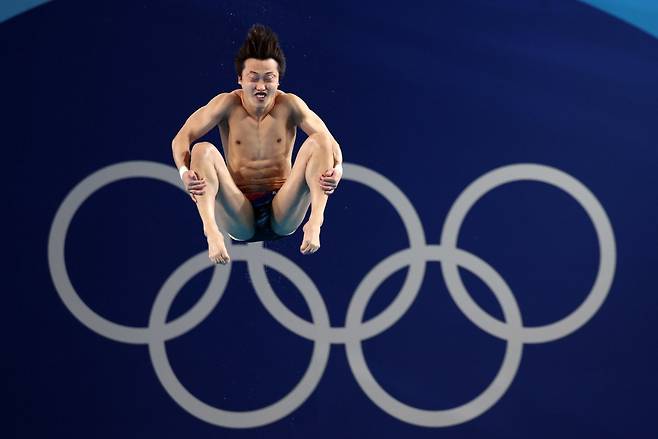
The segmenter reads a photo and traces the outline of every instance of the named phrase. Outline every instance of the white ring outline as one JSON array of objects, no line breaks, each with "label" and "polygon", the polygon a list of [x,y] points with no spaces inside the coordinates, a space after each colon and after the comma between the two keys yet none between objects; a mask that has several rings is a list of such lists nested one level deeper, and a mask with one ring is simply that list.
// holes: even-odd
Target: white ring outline
[{"label": "white ring outline", "polygon": [[[428,246],[424,241],[422,226],[413,206],[399,189],[381,175],[358,165],[346,165],[345,179],[350,179],[350,173],[361,176],[361,182],[380,192],[398,211],[409,234],[410,248],[396,252],[382,261],[365,276],[351,300],[344,327],[330,327],[325,304],[312,280],[287,259],[264,248],[261,243],[237,246],[234,252],[248,262],[249,273],[265,277],[253,285],[261,302],[285,328],[316,343],[308,370],[298,385],[284,398],[265,408],[248,412],[228,412],[204,404],[187,392],[177,380],[166,358],[165,341],[183,334],[199,324],[219,302],[227,282],[231,267],[216,266],[209,287],[193,307],[175,320],[165,323],[167,312],[155,311],[170,306],[164,298],[173,298],[191,276],[210,264],[202,261],[203,253],[182,264],[167,280],[156,298],[149,327],[143,328],[120,325],[103,318],[87,307],[72,287],[66,271],[64,256],[64,244],[70,221],[81,204],[100,187],[123,178],[150,177],[181,187],[171,168],[158,163],[134,161],[121,163],[103,168],[82,181],[66,198],[56,213],[49,238],[48,254],[51,276],[60,297],[75,317],[92,330],[108,338],[129,343],[148,343],[156,373],[172,398],[193,415],[213,424],[237,428],[249,428],[273,422],[287,415],[306,401],[321,378],[328,359],[329,343],[345,343],[352,371],[363,390],[380,408],[399,419],[416,425],[445,426],[466,422],[487,410],[502,396],[516,373],[523,343],[537,343],[554,340],[576,330],[590,319],[605,300],[614,276],[616,250],[611,226],[602,206],[585,186],[566,173],[543,165],[523,164],[504,166],[483,175],[465,189],[455,202],[445,220],[440,246]],[[524,179],[544,181],[565,190],[583,206],[595,225],[601,261],[595,284],[585,303],[589,304],[582,312],[583,306],[552,326],[560,329],[558,336],[533,333],[535,329],[544,330],[552,325],[534,328],[522,326],[520,314],[510,316],[510,307],[518,309],[512,293],[495,270],[475,256],[456,248],[459,228],[467,212],[482,195],[501,184]],[[505,358],[496,378],[480,396],[458,408],[436,411],[422,410],[400,403],[379,387],[367,368],[361,348],[361,342],[384,331],[402,317],[419,292],[428,260],[440,260],[446,281],[452,298],[468,319],[485,331],[508,342]],[[264,268],[269,259],[272,266],[288,267],[297,280],[292,280],[304,297],[323,305],[309,305],[314,323],[303,320],[290,311],[277,297],[266,278]],[[410,268],[402,290],[385,310],[366,322],[361,322],[367,301],[377,289],[375,274],[381,277],[381,268],[400,263],[405,258]],[[511,303],[501,303],[507,323],[502,323],[482,311],[463,288],[457,269],[457,265],[464,266],[475,274],[478,270],[491,279],[485,281],[496,295]],[[421,274],[416,293],[407,288],[414,278],[411,274],[415,267]],[[406,202],[406,214],[397,209]],[[427,254],[433,247],[439,255]],[[316,320],[322,323],[319,332]],[[575,314],[580,320],[573,324]],[[415,227],[420,233],[409,232]],[[392,196],[384,191],[391,190]]]},{"label": "white ring outline", "polygon": [[[441,237],[441,245],[447,249],[456,250],[460,228],[467,213],[480,198],[498,186],[521,180],[529,180],[543,182],[563,190],[575,199],[585,211],[594,225],[599,245],[599,267],[593,287],[584,302],[567,316],[556,322],[540,326],[522,328],[522,340],[526,343],[540,343],[557,340],[574,332],[586,323],[600,308],[611,288],[616,265],[616,248],[613,230],[609,219],[604,209],[589,189],[573,177],[558,169],[543,165],[531,164],[516,164],[495,169],[483,175],[470,184],[455,201],[446,218]],[[448,290],[462,312],[481,329],[497,338],[508,339],[510,330],[505,323],[499,321],[487,313],[471,298],[462,282],[456,264],[442,263],[441,268]]]},{"label": "white ring outline", "polygon": [[442,263],[451,258],[456,265],[466,268],[481,279],[496,296],[508,324],[512,328],[502,364],[496,376],[483,392],[475,398],[461,406],[443,410],[427,410],[415,408],[401,402],[386,392],[376,381],[367,364],[363,353],[361,340],[349,339],[346,343],[347,358],[355,378],[362,389],[375,404],[391,416],[411,424],[427,427],[446,427],[466,422],[482,414],[494,405],[505,393],[513,381],[521,360],[523,344],[520,337],[520,329],[522,325],[521,315],[516,301],[509,287],[493,268],[477,257],[463,250],[449,251],[436,245],[429,245],[422,249],[408,249],[387,257],[368,273],[357,289],[347,314],[346,325],[347,329],[360,325],[367,305],[370,299],[384,280],[407,264],[408,258],[415,252],[428,261],[437,261]]},{"label": "white ring outline", "polygon": [[[232,428],[254,428],[274,422],[288,415],[305,402],[315,389],[323,375],[328,360],[330,345],[328,340],[315,340],[312,356],[308,367],[303,377],[289,393],[278,401],[260,409],[245,411],[230,411],[217,408],[204,403],[189,392],[178,380],[168,359],[164,339],[154,339],[149,344],[149,353],[157,376],[170,397],[189,413],[202,420],[214,425]],[[233,246],[232,261],[247,260],[255,256],[262,263],[272,267],[283,273],[289,273],[289,278],[302,294],[311,312],[314,324],[324,328],[329,328],[329,315],[320,294],[306,274],[295,264],[287,258],[263,247],[248,248],[247,246]],[[149,328],[164,328],[166,316],[179,290],[165,284],[158,295],[154,305],[149,322]],[[196,265],[200,271],[212,265],[205,253],[201,253],[185,264]],[[205,266],[199,266],[195,259],[207,261]],[[310,292],[304,287],[299,287],[302,283],[307,286],[312,285]],[[197,273],[190,272],[189,279]]]},{"label": "white ring outline", "polygon": [[[216,266],[207,289],[195,305],[186,312],[167,324],[163,332],[157,333],[146,327],[136,327],[115,323],[101,316],[87,306],[73,287],[66,268],[65,243],[69,227],[74,215],[83,203],[98,190],[111,183],[125,179],[136,178],[150,178],[168,183],[184,191],[179,180],[169,167],[159,163],[144,161],[129,161],[108,166],[95,172],[76,185],[65,198],[56,213],[51,227],[48,244],[48,260],[51,277],[59,296],[68,309],[80,322],[93,331],[105,337],[116,341],[133,344],[147,344],[150,340],[159,338],[170,339],[180,336],[200,323],[217,304],[225,287],[228,282],[231,266]],[[180,279],[185,277],[185,271],[180,271],[179,276],[167,280],[182,287]],[[195,270],[194,266],[187,266],[187,270]],[[225,271],[227,276],[221,276]],[[227,246],[231,248],[230,241]]]},{"label": "white ring outline", "polygon": [[[314,326],[291,311],[279,300],[268,279],[262,264],[254,264],[252,260],[247,260],[249,274],[257,293],[275,319],[290,331],[302,337],[312,340],[327,339],[336,344],[343,344],[349,339],[368,339],[386,330],[397,322],[411,305],[420,289],[425,275],[426,261],[411,252],[409,263],[409,269],[400,292],[388,306],[376,316],[365,322],[351,332],[347,331],[345,327],[329,327],[327,333],[319,333]],[[343,179],[364,184],[377,192],[393,206],[401,219],[409,237],[409,245],[411,249],[423,249],[426,243],[423,227],[419,217],[411,202],[393,183],[381,174],[359,165],[343,163]]]}]

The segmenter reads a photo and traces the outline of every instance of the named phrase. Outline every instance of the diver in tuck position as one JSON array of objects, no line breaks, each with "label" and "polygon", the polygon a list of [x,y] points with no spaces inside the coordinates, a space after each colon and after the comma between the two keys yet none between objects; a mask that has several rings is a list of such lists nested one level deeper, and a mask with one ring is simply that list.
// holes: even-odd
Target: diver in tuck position
[{"label": "diver in tuck position", "polygon": [[[285,57],[273,30],[261,25],[253,25],[235,59],[238,83],[242,88],[226,93],[220,93],[191,115],[172,141],[173,156],[186,189],[196,204],[208,243],[209,257],[215,263],[227,264],[230,260],[222,234],[215,219],[215,199],[218,203],[217,213],[227,234],[234,240],[252,242],[278,239],[294,233],[304,219],[310,205],[311,213],[303,229],[304,234],[300,248],[302,254],[312,254],[320,248],[320,233],[328,196],[334,192],[343,174],[341,149],[321,119],[296,95],[279,90],[279,81],[285,72]],[[215,127],[219,128],[225,159],[213,144],[206,142],[195,143],[190,154],[190,145]],[[292,152],[298,126],[309,136],[301,146],[292,165]]]}]

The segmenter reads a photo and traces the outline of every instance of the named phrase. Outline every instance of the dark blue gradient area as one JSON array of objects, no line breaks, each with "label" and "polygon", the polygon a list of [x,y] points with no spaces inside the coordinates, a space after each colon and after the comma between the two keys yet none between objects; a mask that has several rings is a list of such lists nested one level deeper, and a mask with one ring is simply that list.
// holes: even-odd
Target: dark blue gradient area
[{"label": "dark blue gradient area", "polygon": [[[658,40],[624,22],[578,1],[341,2],[263,1],[70,1],[56,0],[0,23],[5,241],[2,331],[5,337],[2,369],[7,397],[2,437],[27,438],[506,438],[657,438],[658,284]],[[617,246],[617,266],[610,294],[593,318],[572,334],[553,342],[525,345],[520,366],[509,389],[493,407],[469,422],[442,428],[418,427],[391,416],[375,405],[356,383],[342,344],[333,345],[321,382],[299,410],[260,429],[232,429],[214,426],[192,416],[167,394],[154,372],[146,346],[117,343],[88,330],[70,313],[58,296],[49,269],[47,253],[49,231],[61,202],[78,183],[103,167],[136,159],[172,165],[171,140],[188,116],[220,92],[238,88],[232,59],[252,23],[268,24],[278,33],[289,64],[280,89],[298,94],[323,119],[341,145],[346,162],[364,166],[385,176],[407,196],[421,219],[428,244],[438,244],[444,220],[454,201],[471,182],[494,168],[516,163],[537,163],[557,168],[577,178],[596,196],[611,220]],[[71,281],[86,304],[105,318],[124,325],[145,326],[162,283],[185,261],[207,248],[196,209],[184,191],[151,179],[137,178],[110,184],[94,194],[75,214],[66,241],[66,264]],[[514,292],[525,326],[545,325],[566,317],[585,300],[598,271],[599,243],[593,225],[580,204],[566,192],[541,182],[514,182],[485,194],[465,217],[457,244],[493,266]],[[257,298],[244,262],[235,262],[229,285],[218,307],[198,327],[165,345],[178,379],[201,401],[226,410],[254,410],[279,400],[295,386],[306,370],[314,346],[276,322]],[[393,396],[408,405],[429,410],[448,409],[469,402],[490,384],[502,363],[506,343],[473,325],[452,302],[438,264],[430,261],[415,303],[391,329],[363,342],[363,352],[374,378]],[[343,326],[348,305],[363,277],[384,258],[410,245],[399,215],[380,193],[346,179],[328,201],[320,251],[308,258],[298,253],[301,229],[290,238],[265,245],[292,260],[318,284],[333,326]],[[310,310],[286,274],[268,268],[268,277],[283,302],[302,318],[310,319]],[[366,308],[365,319],[376,316],[397,296],[408,270],[404,268],[385,279]],[[210,269],[192,278],[174,300],[169,319],[185,313],[200,298],[210,279]],[[462,269],[464,283],[482,309],[502,320],[501,306],[480,278]],[[203,138],[220,145],[217,130]]]}]

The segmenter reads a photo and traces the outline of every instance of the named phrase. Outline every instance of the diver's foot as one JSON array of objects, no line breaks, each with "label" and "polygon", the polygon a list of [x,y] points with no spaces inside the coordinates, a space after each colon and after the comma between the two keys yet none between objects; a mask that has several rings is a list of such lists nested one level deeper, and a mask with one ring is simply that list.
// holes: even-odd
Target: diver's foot
[{"label": "diver's foot", "polygon": [[219,231],[207,233],[207,239],[209,251],[208,255],[210,260],[215,264],[220,263],[218,264],[226,265],[230,260],[225,244],[223,235]]},{"label": "diver's foot", "polygon": [[320,247],[320,233],[321,227],[319,224],[309,221],[303,226],[304,236],[300,248],[300,252],[305,255],[315,253]]}]

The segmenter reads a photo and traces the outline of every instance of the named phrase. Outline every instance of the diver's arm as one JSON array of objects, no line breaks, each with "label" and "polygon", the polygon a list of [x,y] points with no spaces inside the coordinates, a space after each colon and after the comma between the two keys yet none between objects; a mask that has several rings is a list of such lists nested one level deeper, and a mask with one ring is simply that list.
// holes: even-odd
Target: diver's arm
[{"label": "diver's arm", "polygon": [[317,133],[321,133],[331,138],[333,161],[333,166],[331,170],[324,171],[320,177],[322,189],[326,195],[332,194],[338,186],[343,174],[343,168],[342,164],[343,158],[340,146],[319,116],[309,109],[302,99],[294,95],[290,95],[293,107],[293,113],[296,123],[306,134],[310,136]]},{"label": "diver's arm", "polygon": [[174,161],[178,170],[183,166],[189,169],[191,156],[190,151],[190,147],[192,143],[207,133],[223,119],[228,113],[230,106],[233,101],[233,97],[231,93],[223,93],[216,96],[212,99],[204,106],[195,111],[185,122],[172,141],[172,149]]},{"label": "diver's arm", "polygon": [[293,107],[293,112],[295,119],[297,125],[309,136],[315,133],[322,133],[326,134],[331,138],[334,162],[334,168],[340,166],[342,169],[342,160],[343,162],[342,152],[340,146],[331,133],[325,124],[317,114],[313,112],[303,100],[296,95],[288,93],[291,99]]}]

